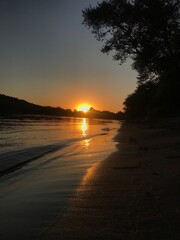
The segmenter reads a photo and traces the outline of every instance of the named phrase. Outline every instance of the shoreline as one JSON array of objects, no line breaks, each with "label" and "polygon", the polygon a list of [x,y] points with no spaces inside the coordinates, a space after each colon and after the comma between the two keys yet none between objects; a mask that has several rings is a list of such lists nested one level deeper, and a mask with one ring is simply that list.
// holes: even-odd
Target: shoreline
[{"label": "shoreline", "polygon": [[140,240],[169,239],[178,240],[180,237],[180,231],[179,227],[180,219],[180,204],[179,206],[180,193],[179,189],[180,185],[180,132],[179,119],[170,119],[156,122],[146,123],[124,123],[116,137],[118,151],[110,155],[108,158],[89,169],[63,216],[57,222],[43,237],[43,239],[62,239],[66,240],[97,239],[124,239],[129,240],[136,239]]},{"label": "shoreline", "polygon": [[[69,131],[69,135],[64,133],[68,130],[65,128],[55,128],[56,132],[60,129],[62,134],[60,141],[51,141],[56,137],[53,130],[52,138],[47,138],[50,144],[26,148],[11,152],[6,151],[1,157],[0,167],[6,170],[8,166],[15,166],[9,173],[2,176],[0,186],[1,190],[0,197],[0,203],[1,207],[0,211],[1,219],[0,223],[1,239],[8,240],[14,238],[19,239],[40,239],[41,235],[49,229],[63,214],[66,209],[70,199],[73,197],[83,177],[90,168],[97,162],[103,161],[105,157],[116,150],[115,143],[112,139],[115,135],[119,127],[119,123],[115,122],[110,122],[98,121],[89,123],[89,130],[84,137],[84,121],[78,119],[73,124]],[[35,161],[34,156],[39,156]],[[21,164],[17,168],[17,163]],[[29,160],[23,164],[25,160]],[[45,155],[41,153],[47,153]],[[28,130],[26,125],[26,130]]]}]

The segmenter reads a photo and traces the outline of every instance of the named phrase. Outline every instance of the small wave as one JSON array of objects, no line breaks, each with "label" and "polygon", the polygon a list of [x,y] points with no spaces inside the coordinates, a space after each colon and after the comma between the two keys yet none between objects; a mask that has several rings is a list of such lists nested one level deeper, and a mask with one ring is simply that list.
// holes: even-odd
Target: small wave
[{"label": "small wave", "polygon": [[108,133],[100,133],[98,134],[90,135],[82,138],[66,139],[68,140],[57,141],[52,144],[40,146],[36,146],[34,147],[17,150],[0,154],[0,176],[2,176],[6,174],[14,171],[22,167],[30,162],[39,158],[47,154],[55,152],[60,150],[76,142],[92,138],[98,136],[105,135]]},{"label": "small wave", "polygon": [[10,152],[6,153],[0,155],[0,176],[1,176],[16,170],[20,168],[26,164],[31,161],[39,158],[45,155],[46,154],[56,151],[66,146],[66,143],[61,143],[63,144],[58,144],[43,146],[34,147],[20,150]]}]

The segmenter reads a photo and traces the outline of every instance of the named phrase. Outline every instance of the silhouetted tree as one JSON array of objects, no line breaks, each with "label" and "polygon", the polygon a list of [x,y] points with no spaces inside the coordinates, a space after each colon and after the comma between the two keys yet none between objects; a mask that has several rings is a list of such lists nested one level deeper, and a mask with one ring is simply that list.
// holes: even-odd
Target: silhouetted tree
[{"label": "silhouetted tree", "polygon": [[180,34],[179,29],[180,18],[179,14],[180,0],[157,0],[153,1],[145,0],[134,0],[130,1],[126,0],[104,0],[95,7],[86,8],[83,12],[84,19],[83,23],[87,26],[92,29],[92,33],[95,34],[96,38],[104,42],[102,49],[104,53],[114,52],[114,60],[118,60],[122,63],[129,57],[133,59],[133,67],[139,74],[138,78],[140,83],[149,80],[157,80],[160,75],[169,68],[179,69],[179,57],[180,49],[178,43]]},{"label": "silhouetted tree", "polygon": [[[92,29],[92,32],[96,38],[104,43],[102,50],[103,53],[108,53],[112,52],[114,60],[118,60],[121,64],[126,61],[127,58],[131,58],[133,61],[132,67],[138,72],[138,86],[135,92],[127,97],[125,101],[125,109],[128,111],[136,106],[137,112],[143,111],[141,115],[148,111],[144,111],[147,107],[155,107],[156,103],[160,103],[164,105],[164,110],[169,103],[167,112],[174,107],[174,114],[180,108],[179,104],[180,104],[179,90],[180,84],[180,36],[180,1],[178,0],[123,0],[105,0],[100,2],[94,7],[90,6],[83,11],[84,25]],[[148,90],[148,93],[154,91],[149,95],[141,95],[142,90],[146,92],[148,86],[148,89],[152,88],[152,91]],[[168,104],[164,96],[168,96],[169,98]],[[146,85],[147,82],[153,82],[150,86]],[[144,99],[143,102],[139,101],[141,97]]]},{"label": "silhouetted tree", "polygon": [[156,91],[158,86],[156,83],[150,82],[146,82],[146,83],[139,85],[135,91],[126,98],[124,102],[125,108],[124,107],[125,112],[125,116],[127,119],[136,118],[141,118],[150,115],[153,103],[153,99],[155,98]]},{"label": "silhouetted tree", "polygon": [[126,117],[125,116],[124,112],[120,111],[116,113],[116,118],[120,120],[122,120]]}]

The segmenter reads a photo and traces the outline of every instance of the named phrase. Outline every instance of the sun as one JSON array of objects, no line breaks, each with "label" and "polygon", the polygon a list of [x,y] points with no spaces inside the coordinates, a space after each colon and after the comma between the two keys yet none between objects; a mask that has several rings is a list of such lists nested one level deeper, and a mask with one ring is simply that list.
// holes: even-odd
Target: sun
[{"label": "sun", "polygon": [[83,103],[85,104],[80,104],[77,108],[78,111],[83,111],[81,112],[87,113],[91,107],[89,104]]}]

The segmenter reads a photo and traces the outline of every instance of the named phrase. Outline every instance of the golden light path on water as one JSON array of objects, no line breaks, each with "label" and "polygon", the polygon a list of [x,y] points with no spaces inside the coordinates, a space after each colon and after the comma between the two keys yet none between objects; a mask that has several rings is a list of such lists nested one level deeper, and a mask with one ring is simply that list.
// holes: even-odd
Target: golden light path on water
[{"label": "golden light path on water", "polygon": [[[88,125],[88,122],[86,118],[84,118],[83,117],[81,126],[82,136],[85,137],[87,136]],[[84,146],[87,148],[89,147],[91,139],[86,139],[82,141]]]},{"label": "golden light path on water", "polygon": [[[85,184],[94,176],[97,166],[97,164],[94,164],[93,166],[88,169],[82,180],[80,187],[76,190],[78,194],[79,193],[80,193],[84,191],[83,189],[83,185],[87,185]],[[82,121],[81,125],[80,125],[82,133],[82,135],[83,137],[87,137],[87,131],[89,126],[88,119],[84,118],[83,117]],[[84,139],[81,143],[85,148],[87,150],[89,149],[91,142],[90,144],[91,138],[87,139]],[[88,154],[89,157],[91,157],[91,154]]]},{"label": "golden light path on water", "polygon": [[84,118],[82,120],[81,128],[82,132],[82,136],[84,137],[88,136],[87,135],[86,131],[88,130],[88,125],[87,120],[88,119]]}]

